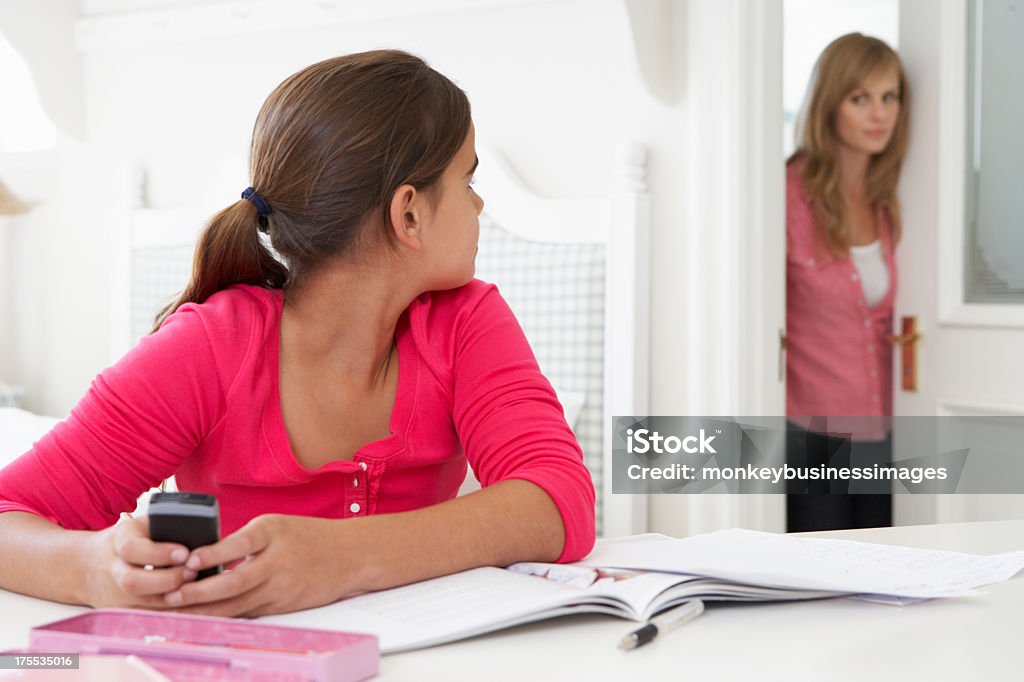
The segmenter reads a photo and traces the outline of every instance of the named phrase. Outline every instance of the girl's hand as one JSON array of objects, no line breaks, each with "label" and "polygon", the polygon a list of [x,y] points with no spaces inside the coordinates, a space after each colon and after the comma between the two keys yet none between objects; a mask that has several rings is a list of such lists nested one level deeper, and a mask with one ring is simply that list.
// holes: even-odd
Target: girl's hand
[{"label": "girl's hand", "polygon": [[180,589],[182,585],[196,577],[197,572],[184,566],[189,554],[188,548],[176,543],[156,543],[149,539],[148,519],[129,518],[91,536],[86,564],[84,601],[95,607],[123,607],[167,609],[164,594]]},{"label": "girl's hand", "polygon": [[[270,514],[257,517],[240,529],[217,543],[194,550],[186,564],[189,570],[198,571],[217,565],[227,566],[239,562],[231,571],[186,584],[166,595],[163,606],[185,612],[222,616],[256,616],[300,610],[331,603],[359,589],[358,569],[367,564],[359,558],[368,548],[356,538],[360,524],[355,519],[344,522],[330,519]],[[351,543],[337,536],[340,532],[352,536]],[[344,547],[344,556],[337,553],[338,547]]]}]

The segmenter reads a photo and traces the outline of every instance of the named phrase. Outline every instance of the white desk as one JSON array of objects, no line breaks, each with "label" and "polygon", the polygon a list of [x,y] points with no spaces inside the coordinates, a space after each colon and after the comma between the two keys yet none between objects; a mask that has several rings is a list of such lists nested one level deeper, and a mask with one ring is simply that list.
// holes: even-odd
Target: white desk
[{"label": "white desk", "polygon": [[[523,682],[546,680],[639,680],[684,679],[699,682],[770,680],[799,680],[877,682],[881,680],[1024,680],[1024,576],[990,587],[979,597],[935,600],[904,607],[886,606],[845,599],[802,603],[743,605],[711,605],[704,616],[646,647],[626,653],[615,648],[620,637],[635,626],[630,622],[606,616],[576,616],[520,627],[441,647],[383,657],[379,680],[513,680]],[[1024,549],[1024,520],[818,533],[811,535],[985,554]],[[59,605],[0,591],[0,648],[25,645],[29,626],[77,613],[84,609]]]}]

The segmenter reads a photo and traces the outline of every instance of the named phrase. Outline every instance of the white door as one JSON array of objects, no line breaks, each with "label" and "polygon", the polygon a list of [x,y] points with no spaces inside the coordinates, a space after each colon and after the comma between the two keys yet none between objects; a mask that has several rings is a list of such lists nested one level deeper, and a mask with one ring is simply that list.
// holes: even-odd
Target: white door
[{"label": "white door", "polygon": [[[911,142],[901,181],[904,233],[898,248],[900,287],[896,305],[896,322],[909,315],[916,316],[922,336],[917,349],[917,392],[902,390],[900,352],[895,353],[895,415],[1024,415],[1024,135],[1019,129],[1024,116],[1024,8],[1018,0],[901,0],[899,49],[908,73],[911,95]],[[896,524],[945,522],[1024,517],[1024,495],[969,495],[923,496],[897,495],[894,514]],[[894,432],[894,458],[913,455],[900,452],[900,425]],[[973,91],[981,84],[980,98]]]}]

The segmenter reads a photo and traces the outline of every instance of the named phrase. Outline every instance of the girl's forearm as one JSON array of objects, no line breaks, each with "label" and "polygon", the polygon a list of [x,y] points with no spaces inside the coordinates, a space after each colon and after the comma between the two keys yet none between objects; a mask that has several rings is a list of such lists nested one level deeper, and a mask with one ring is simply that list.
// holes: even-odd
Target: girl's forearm
[{"label": "girl's forearm", "polygon": [[[538,485],[522,480],[508,480],[455,500],[413,511],[333,522],[327,527],[338,530],[337,542],[331,543],[341,565],[356,566],[359,575],[338,576],[345,592],[384,589],[484,565],[503,566],[519,561],[554,561],[561,555],[565,541],[565,527],[555,502]],[[100,556],[91,544],[100,540],[94,532],[65,530],[40,517],[22,512],[0,513],[0,588],[51,600],[75,604],[93,604],[95,595],[89,595],[87,562]],[[352,553],[360,553],[363,560],[352,562]]]},{"label": "girl's forearm", "polygon": [[0,514],[0,588],[36,597],[72,604],[86,604],[82,561],[86,553],[86,544],[95,534],[91,532],[66,530],[41,517],[23,512],[12,511]]},{"label": "girl's forearm", "polygon": [[369,517],[362,520],[360,548],[343,541],[338,544],[341,552],[366,551],[365,573],[357,581],[368,590],[379,590],[481,566],[503,566],[520,561],[553,562],[561,555],[565,541],[565,528],[557,506],[545,491],[531,482],[513,479],[501,482],[477,492],[420,510]]}]

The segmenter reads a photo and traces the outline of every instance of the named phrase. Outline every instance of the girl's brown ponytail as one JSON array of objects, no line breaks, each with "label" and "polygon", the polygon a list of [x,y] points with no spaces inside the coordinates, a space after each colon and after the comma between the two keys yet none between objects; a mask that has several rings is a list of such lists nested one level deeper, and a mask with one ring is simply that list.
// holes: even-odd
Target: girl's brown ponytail
[{"label": "girl's brown ponytail", "polygon": [[[330,259],[360,245],[390,244],[388,207],[395,191],[405,183],[424,191],[434,186],[465,140],[472,122],[468,99],[456,85],[415,56],[398,50],[376,50],[329,59],[312,65],[287,78],[269,96],[256,119],[250,151],[250,184],[241,199],[214,216],[203,232],[196,249],[191,280],[181,296],[156,317],[157,327],[183,303],[201,303],[218,291],[240,283],[293,291]],[[265,245],[260,230],[265,231],[274,253]]]},{"label": "girl's brown ponytail", "polygon": [[260,223],[256,208],[250,201],[240,200],[216,214],[205,227],[196,246],[190,282],[177,299],[162,310],[155,319],[154,332],[168,316],[185,303],[202,303],[216,292],[236,284],[248,284],[271,288],[284,288],[289,271],[273,256],[260,237]]}]

